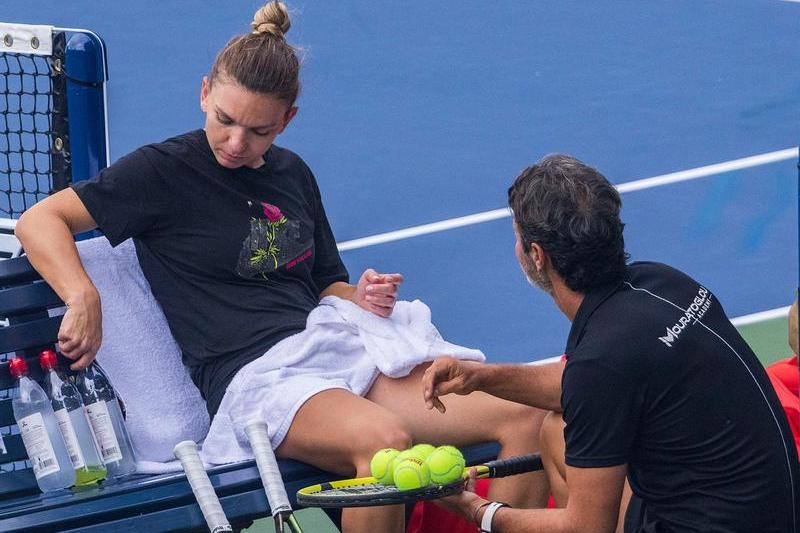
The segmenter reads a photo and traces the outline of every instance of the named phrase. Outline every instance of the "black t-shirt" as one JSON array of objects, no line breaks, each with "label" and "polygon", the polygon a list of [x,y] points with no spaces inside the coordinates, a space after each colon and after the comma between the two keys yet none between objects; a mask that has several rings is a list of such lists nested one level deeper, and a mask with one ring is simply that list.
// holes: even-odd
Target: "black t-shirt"
[{"label": "black t-shirt", "polygon": [[72,186],[113,246],[133,236],[141,267],[183,353],[183,360],[207,402],[210,414],[215,414],[226,388],[236,372],[281,340],[304,329],[309,312],[318,304],[320,292],[336,281],[348,281],[348,274],[341,260],[322,205],[316,181],[305,163],[293,152],[273,145],[264,156],[265,164],[259,168],[226,169],[217,163],[201,129],[156,144],[145,146],[126,156],[91,179]]},{"label": "black t-shirt", "polygon": [[562,404],[566,426],[566,463],[575,467],[604,467],[627,464],[630,484],[641,505],[631,506],[639,516],[629,516],[627,532],[724,532],[781,533],[798,531],[798,460],[787,420],[761,364],[726,316],[715,295],[683,273],[657,263],[633,263],[622,283],[589,292],[582,303],[573,322],[566,351],[567,360],[562,383]]}]

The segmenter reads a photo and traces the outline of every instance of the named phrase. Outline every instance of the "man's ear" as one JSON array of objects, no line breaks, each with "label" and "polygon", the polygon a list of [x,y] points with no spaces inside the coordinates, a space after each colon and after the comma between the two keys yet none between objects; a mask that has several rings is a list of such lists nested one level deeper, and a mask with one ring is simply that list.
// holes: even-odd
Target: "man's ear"
[{"label": "man's ear", "polygon": [[537,243],[534,242],[530,244],[530,248],[529,255],[533,261],[538,271],[542,271],[547,261],[547,256],[542,247]]}]

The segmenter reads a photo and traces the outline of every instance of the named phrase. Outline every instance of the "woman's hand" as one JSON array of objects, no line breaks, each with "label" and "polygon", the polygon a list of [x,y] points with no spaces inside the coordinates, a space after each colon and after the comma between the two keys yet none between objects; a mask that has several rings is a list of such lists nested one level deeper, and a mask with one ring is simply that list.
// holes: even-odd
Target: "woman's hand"
[{"label": "woman's hand", "polygon": [[399,273],[387,274],[380,274],[372,269],[367,269],[362,275],[359,280],[352,300],[361,307],[382,317],[387,317],[391,315],[397,298],[398,287],[404,280],[403,276]]},{"label": "woman's hand", "polygon": [[83,297],[77,298],[70,302],[62,320],[58,335],[58,347],[64,356],[75,361],[69,366],[73,370],[81,370],[87,368],[94,360],[102,340],[102,314],[99,296],[95,290],[94,292]]}]

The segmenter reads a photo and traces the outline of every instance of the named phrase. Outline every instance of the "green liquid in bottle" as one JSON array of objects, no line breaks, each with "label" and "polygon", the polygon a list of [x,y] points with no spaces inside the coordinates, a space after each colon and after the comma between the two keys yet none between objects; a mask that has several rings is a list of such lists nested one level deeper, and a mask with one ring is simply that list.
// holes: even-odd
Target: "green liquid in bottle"
[{"label": "green liquid in bottle", "polygon": [[88,466],[90,467],[81,468],[76,470],[76,481],[75,486],[84,486],[96,483],[105,479],[107,474],[106,468],[99,466]]}]

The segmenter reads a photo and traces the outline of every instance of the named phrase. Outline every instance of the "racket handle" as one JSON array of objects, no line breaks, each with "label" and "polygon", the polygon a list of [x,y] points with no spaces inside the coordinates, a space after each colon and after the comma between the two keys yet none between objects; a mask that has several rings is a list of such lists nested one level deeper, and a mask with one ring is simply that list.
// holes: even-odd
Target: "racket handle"
[{"label": "racket handle", "polygon": [[248,424],[245,428],[245,432],[253,450],[259,472],[271,510],[273,518],[280,513],[292,510],[277,463],[268,434],[268,428],[266,423],[262,421],[256,421]]},{"label": "racket handle", "polygon": [[543,466],[541,458],[539,454],[532,454],[501,460],[496,460],[485,463],[485,466],[489,468],[489,477],[491,478],[508,476],[525,473],[533,471],[542,470]]},{"label": "racket handle", "polygon": [[172,452],[180,460],[188,480],[211,533],[232,532],[231,525],[226,517],[203,465],[198,453],[195,442],[186,440],[177,444]]}]

